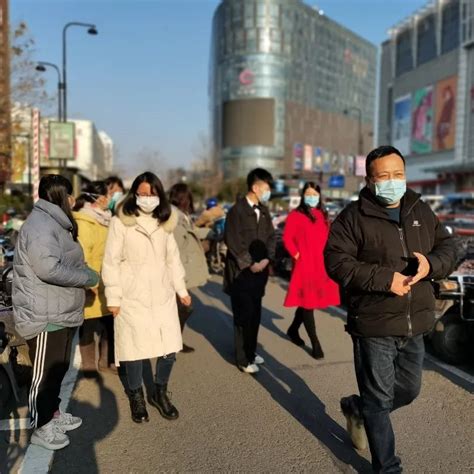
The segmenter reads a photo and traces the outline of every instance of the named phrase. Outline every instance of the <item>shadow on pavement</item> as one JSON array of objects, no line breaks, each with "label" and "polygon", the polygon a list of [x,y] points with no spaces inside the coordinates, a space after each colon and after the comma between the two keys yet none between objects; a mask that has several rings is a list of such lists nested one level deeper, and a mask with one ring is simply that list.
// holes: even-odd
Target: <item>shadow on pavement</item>
[{"label": "shadow on pavement", "polygon": [[[351,442],[345,430],[326,413],[325,406],[296,372],[285,366],[260,346],[259,352],[265,359],[266,363],[255,379],[271,395],[273,399],[314,436],[328,449],[336,463],[343,463],[351,466],[359,472],[372,472],[370,463],[364,458],[358,455],[351,446]],[[189,322],[189,326],[195,331],[203,335],[223,358],[230,364],[234,364],[233,347],[233,325],[231,316],[201,301],[199,297],[195,297],[196,314]],[[262,325],[279,336],[286,338],[286,334],[275,325],[275,321],[283,317],[264,308],[262,316]],[[211,282],[200,290],[207,295],[225,302],[229,308],[229,301],[222,291],[221,285]]]},{"label": "shadow on pavement", "polygon": [[[118,422],[118,410],[116,397],[112,391],[104,385],[104,380],[100,374],[96,379],[81,380],[79,383],[98,384],[99,398],[97,405],[72,398],[68,411],[75,415],[80,416],[83,420],[83,425],[78,429],[68,433],[71,441],[70,445],[64,450],[56,452],[51,472],[63,473],[68,472],[93,474],[99,472],[99,468],[96,455],[96,447],[97,443],[107,437],[114,429]],[[87,391],[92,392],[92,388]]]}]

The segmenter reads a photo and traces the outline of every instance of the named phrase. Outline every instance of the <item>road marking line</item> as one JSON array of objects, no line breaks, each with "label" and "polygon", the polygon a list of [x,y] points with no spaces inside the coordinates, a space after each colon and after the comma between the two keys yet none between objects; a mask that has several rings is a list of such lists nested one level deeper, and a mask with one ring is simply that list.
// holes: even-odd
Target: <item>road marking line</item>
[{"label": "road marking line", "polygon": [[[54,451],[50,451],[38,446],[29,444],[22,462],[18,471],[21,474],[46,473],[50,471],[50,467],[53,461]],[[73,341],[74,353],[71,365],[63,381],[60,394],[61,402],[61,410],[66,412],[77,378],[81,363],[81,358],[78,341],[78,333],[77,331]]]},{"label": "road marking line", "polygon": [[9,419],[4,419],[0,420],[0,431],[7,431],[26,430],[30,428],[30,418],[11,418]]},{"label": "road marking line", "polygon": [[[427,353],[425,355],[425,359],[449,373],[450,373],[467,382],[474,385],[474,376],[470,375],[464,371],[454,366],[452,366],[441,361],[431,355]],[[331,309],[340,314],[346,316],[348,312],[339,307],[331,307]]]}]

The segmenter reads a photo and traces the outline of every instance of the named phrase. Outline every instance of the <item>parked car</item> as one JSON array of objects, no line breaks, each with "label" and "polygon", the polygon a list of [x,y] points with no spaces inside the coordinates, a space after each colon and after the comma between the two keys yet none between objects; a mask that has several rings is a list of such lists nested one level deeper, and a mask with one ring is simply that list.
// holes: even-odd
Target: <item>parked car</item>
[{"label": "parked car", "polygon": [[429,333],[428,338],[431,342],[436,355],[446,362],[453,364],[460,364],[474,358],[474,238],[459,238],[458,245],[461,256],[459,264],[455,272],[447,278],[434,283],[437,298],[434,329]]}]

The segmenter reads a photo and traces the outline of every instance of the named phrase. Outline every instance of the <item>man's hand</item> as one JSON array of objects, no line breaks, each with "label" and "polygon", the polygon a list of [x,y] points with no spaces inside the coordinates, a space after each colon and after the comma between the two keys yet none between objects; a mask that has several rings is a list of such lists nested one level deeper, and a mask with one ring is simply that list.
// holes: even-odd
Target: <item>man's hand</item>
[{"label": "man's hand", "polygon": [[120,307],[108,307],[108,311],[112,314],[114,318],[118,316],[120,312]]},{"label": "man's hand", "polygon": [[409,283],[410,279],[398,272],[395,272],[394,274],[390,291],[395,294],[399,296],[403,296],[407,294],[411,291],[411,287]]},{"label": "man's hand", "polygon": [[254,263],[250,268],[250,269],[252,272],[253,273],[259,273],[263,271],[269,264],[271,262],[267,259],[265,259],[257,263]]},{"label": "man's hand", "polygon": [[409,285],[412,286],[429,275],[430,271],[430,264],[428,260],[424,255],[417,252],[413,252],[418,261],[418,267],[417,274],[409,279]]},{"label": "man's hand", "polygon": [[187,297],[180,297],[180,300],[183,305],[187,307],[191,306],[192,300],[190,295],[185,296]]}]

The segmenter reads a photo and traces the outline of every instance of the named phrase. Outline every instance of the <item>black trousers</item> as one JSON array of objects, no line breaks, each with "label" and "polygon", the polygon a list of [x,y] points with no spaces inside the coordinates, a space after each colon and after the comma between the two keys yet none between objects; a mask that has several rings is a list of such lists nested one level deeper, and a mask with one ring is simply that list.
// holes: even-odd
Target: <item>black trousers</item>
[{"label": "black trousers", "polygon": [[58,409],[61,401],[59,397],[62,382],[69,368],[71,353],[72,341],[77,328],[65,328],[60,330],[51,332],[42,332],[36,337],[27,341],[29,348],[30,357],[33,364],[33,376],[29,396],[29,407],[32,427],[38,428],[46,424],[51,420]]},{"label": "black trousers", "polygon": [[83,365],[92,370],[96,370],[96,341],[98,341],[99,357],[99,367],[105,368],[114,364],[114,319],[112,315],[109,315],[96,318],[85,319],[79,331],[81,353],[83,360]]},{"label": "black trousers", "polygon": [[261,320],[262,304],[262,292],[254,293],[247,291],[242,291],[234,287],[231,291],[231,303],[234,321],[234,339],[236,364],[240,367],[245,367],[254,362],[256,353],[258,334]]},{"label": "black trousers", "polygon": [[186,306],[182,304],[180,299],[178,295],[177,296],[178,315],[180,322],[181,332],[183,332],[185,324],[191,315],[193,311],[193,307],[191,306]]}]

